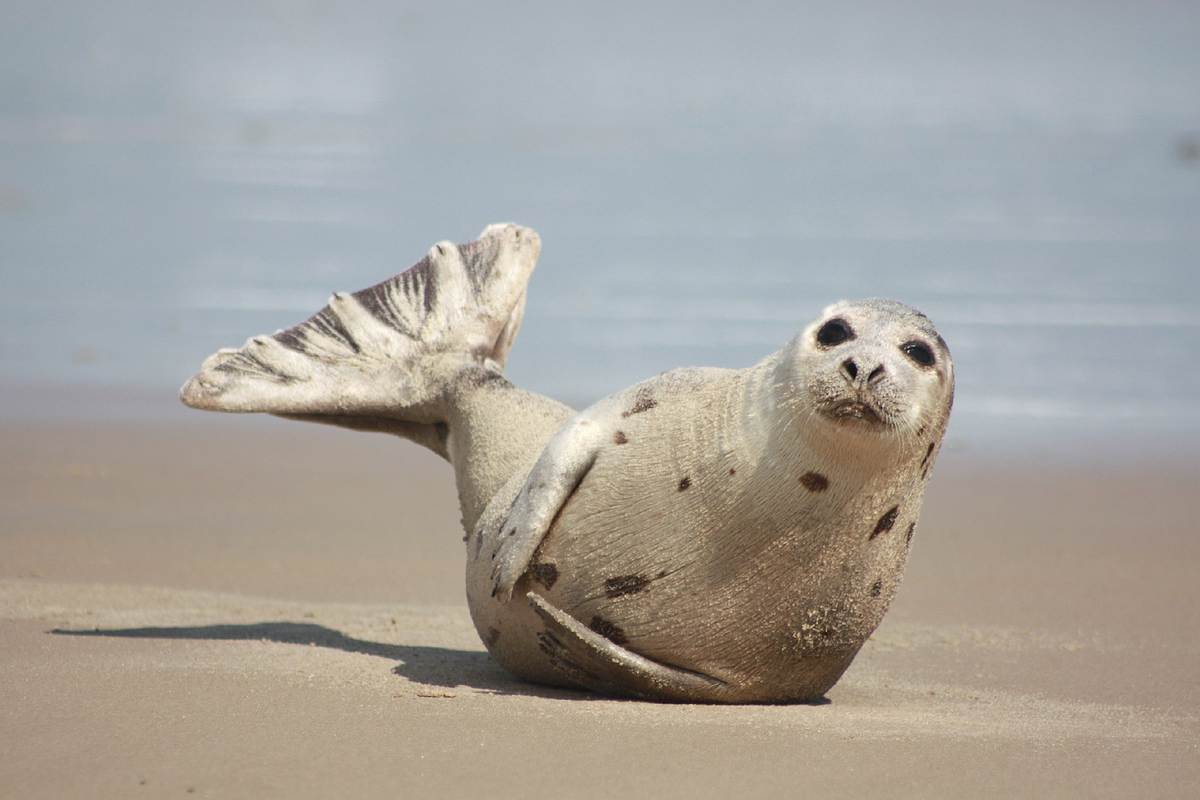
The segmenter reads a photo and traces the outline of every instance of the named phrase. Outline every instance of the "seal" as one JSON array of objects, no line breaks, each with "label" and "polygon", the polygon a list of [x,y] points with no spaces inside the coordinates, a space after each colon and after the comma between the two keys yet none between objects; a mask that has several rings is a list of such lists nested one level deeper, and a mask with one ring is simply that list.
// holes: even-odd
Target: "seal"
[{"label": "seal", "polygon": [[455,471],[467,547],[467,598],[474,623],[490,654],[524,680],[649,700],[729,703],[800,702],[818,699],[835,684],[885,614],[901,579],[927,484],[951,413],[954,379],[948,347],[928,318],[898,301],[876,299],[832,304],[780,350],[747,369],[682,368],[645,381],[579,411],[513,386],[503,375],[504,361],[520,324],[528,281],[541,248],[535,232],[513,225],[493,225],[469,245],[438,244],[423,261],[395,278],[359,293],[335,295],[326,308],[299,326],[213,355],[180,392],[186,405],[211,410],[272,413],[286,417],[397,434],[447,457]]}]

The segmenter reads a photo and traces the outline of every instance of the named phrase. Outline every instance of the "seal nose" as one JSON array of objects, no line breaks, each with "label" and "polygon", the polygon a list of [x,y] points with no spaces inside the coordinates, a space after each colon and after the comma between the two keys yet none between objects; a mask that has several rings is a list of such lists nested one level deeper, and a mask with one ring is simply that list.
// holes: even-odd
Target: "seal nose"
[{"label": "seal nose", "polygon": [[[860,373],[860,369],[854,358],[848,358],[841,364],[841,370],[851,385],[859,385],[858,377]],[[878,364],[868,372],[864,383],[868,385],[876,382],[885,375],[885,370],[882,364]]]}]

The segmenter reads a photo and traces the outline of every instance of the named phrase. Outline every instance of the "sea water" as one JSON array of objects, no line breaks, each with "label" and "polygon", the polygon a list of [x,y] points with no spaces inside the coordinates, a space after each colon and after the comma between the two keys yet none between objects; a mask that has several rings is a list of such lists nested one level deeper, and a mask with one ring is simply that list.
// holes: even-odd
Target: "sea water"
[{"label": "sea water", "polygon": [[323,306],[331,292],[363,288],[408,267],[437,240],[469,241],[489,222],[513,220],[539,230],[544,248],[508,372],[518,384],[580,405],[676,365],[748,366],[777,348],[831,301],[889,296],[927,312],[943,332],[955,359],[958,390],[950,440],[954,447],[988,450],[1193,450],[1200,436],[1200,3],[609,3],[589,8],[563,3],[74,3],[37,1],[0,3],[0,390],[8,414],[36,413],[53,393],[83,397],[146,390],[150,416],[213,350],[296,323]]}]

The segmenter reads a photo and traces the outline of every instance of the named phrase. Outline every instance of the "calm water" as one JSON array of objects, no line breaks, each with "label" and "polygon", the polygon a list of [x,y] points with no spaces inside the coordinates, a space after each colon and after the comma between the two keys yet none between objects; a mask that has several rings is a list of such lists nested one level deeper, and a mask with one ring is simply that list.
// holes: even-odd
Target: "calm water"
[{"label": "calm water", "polygon": [[295,323],[323,305],[330,291],[360,289],[409,266],[437,239],[469,240],[490,221],[514,220],[538,229],[545,244],[509,377],[572,403],[584,403],[655,372],[681,365],[747,366],[776,348],[830,301],[886,295],[920,307],[939,324],[955,356],[959,388],[951,437],[957,448],[1095,452],[1109,446],[1188,450],[1200,440],[1200,3],[997,3],[607,4],[590,12],[559,3],[289,3],[1,2],[0,15],[0,400],[8,413],[32,413],[30,387],[142,392],[176,410],[169,396],[215,348]]}]

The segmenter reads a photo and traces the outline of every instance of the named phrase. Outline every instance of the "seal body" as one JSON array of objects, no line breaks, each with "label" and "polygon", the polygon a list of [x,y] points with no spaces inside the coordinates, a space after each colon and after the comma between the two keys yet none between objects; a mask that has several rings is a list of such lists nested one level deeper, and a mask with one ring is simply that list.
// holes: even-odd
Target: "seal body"
[{"label": "seal body", "polygon": [[[502,363],[519,321],[525,291],[514,275],[529,277],[537,236],[526,230],[494,226],[462,253],[495,253],[471,267],[461,285],[487,287],[492,273],[502,288],[468,294],[484,311],[443,317],[430,331],[405,338],[379,377],[362,369],[362,348],[349,312],[334,304],[314,318],[322,331],[340,327],[356,380],[371,383],[364,409],[346,401],[345,372],[321,350],[323,384],[290,391],[290,361],[261,393],[253,384],[276,371],[260,338],[247,342],[254,362],[250,377],[229,350],[210,369],[232,362],[237,375],[197,376],[203,407],[221,409],[222,396],[236,397],[237,410],[253,410],[260,392],[273,413],[404,435],[448,457],[455,466],[467,535],[467,594],[472,617],[488,650],[507,669],[528,680],[656,700],[715,702],[784,702],[817,699],[835,683],[882,618],[899,584],[931,469],[947,425],[953,394],[953,367],[945,344],[927,317],[886,299],[834,304],[778,352],[746,370],[689,369],[666,372],[578,412],[515,388],[502,377]],[[388,301],[395,319],[417,318],[430,293],[399,276]],[[405,369],[420,388],[390,408],[377,400]],[[437,288],[438,260],[433,250],[423,275],[421,286]],[[310,335],[301,327],[275,336],[285,347]],[[373,289],[356,294],[370,313]],[[299,411],[287,404],[292,395],[306,399]],[[456,348],[456,335],[473,344]]]},{"label": "seal body", "polygon": [[[568,422],[550,443],[516,495],[502,491],[476,529],[469,547],[468,598],[478,626],[496,657],[513,671],[538,680],[552,679],[543,666],[599,691],[682,700],[745,702],[804,700],[820,697],[840,676],[881,619],[898,587],[931,468],[945,428],[952,396],[952,370],[944,344],[924,318],[899,304],[873,301],[833,306],[781,351],[747,371],[682,370],[659,376],[603,401]],[[618,647],[709,682],[643,686],[601,668]],[[539,635],[547,606],[559,610],[593,634],[571,645]],[[521,540],[538,514],[552,518],[531,554]],[[824,346],[817,337],[830,321],[851,334],[845,340]],[[533,616],[504,598],[534,595]]]}]

